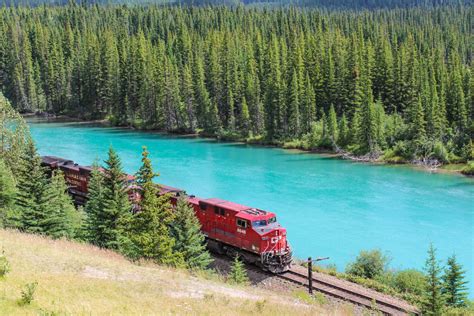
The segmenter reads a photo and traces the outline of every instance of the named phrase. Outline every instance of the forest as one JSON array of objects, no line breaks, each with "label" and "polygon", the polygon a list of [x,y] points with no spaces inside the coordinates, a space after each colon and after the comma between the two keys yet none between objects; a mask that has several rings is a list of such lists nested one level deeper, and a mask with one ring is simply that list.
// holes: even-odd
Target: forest
[{"label": "forest", "polygon": [[404,8],[367,11],[338,11],[292,8],[259,9],[243,7],[183,7],[94,5],[87,7],[72,3],[62,7],[0,8],[0,89],[19,112],[43,112],[89,120],[107,120],[116,125],[178,133],[193,133],[227,139],[307,149],[324,149],[366,158],[397,162],[447,163],[468,161],[473,158],[474,111],[472,45],[472,6],[450,5],[427,8]]},{"label": "forest", "polygon": [[[195,6],[223,5],[230,6],[237,6],[244,5],[256,7],[281,7],[288,6],[311,7],[318,7],[332,9],[355,9],[359,10],[368,9],[391,8],[414,7],[430,7],[446,5],[461,4],[468,5],[470,0],[336,0],[338,1],[330,0],[80,0],[74,1],[82,5],[105,4],[143,5],[150,4],[158,5]],[[68,4],[72,0],[0,0],[0,5],[15,6],[36,6],[45,4],[50,5],[63,5]]]}]

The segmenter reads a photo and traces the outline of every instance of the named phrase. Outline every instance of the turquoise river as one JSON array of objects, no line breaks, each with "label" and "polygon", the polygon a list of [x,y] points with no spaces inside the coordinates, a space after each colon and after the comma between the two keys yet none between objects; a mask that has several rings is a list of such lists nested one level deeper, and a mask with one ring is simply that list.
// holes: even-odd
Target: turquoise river
[{"label": "turquoise river", "polygon": [[158,182],[185,189],[189,193],[204,197],[217,197],[275,212],[282,225],[287,228],[290,241],[297,257],[319,256],[330,257],[327,263],[336,264],[339,271],[363,249],[379,248],[391,256],[391,268],[422,268],[430,241],[437,247],[439,259],[443,261],[454,252],[467,271],[472,297],[474,286],[474,180],[459,175],[437,174],[402,166],[371,165],[340,160],[319,155],[273,148],[266,148],[195,138],[181,138],[146,132],[140,132],[114,128],[97,127],[74,123],[44,123],[31,121],[30,125],[32,134],[42,155],[54,155],[71,159],[81,164],[90,164],[97,158],[103,160],[111,144],[122,157],[125,172],[134,173],[140,165],[141,146],[146,145],[151,153],[155,168],[161,173]]}]

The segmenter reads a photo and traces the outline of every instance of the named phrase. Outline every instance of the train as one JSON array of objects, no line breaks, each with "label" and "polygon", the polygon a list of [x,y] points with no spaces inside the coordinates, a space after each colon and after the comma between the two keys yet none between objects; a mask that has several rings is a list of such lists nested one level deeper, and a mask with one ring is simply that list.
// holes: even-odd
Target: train
[{"label": "train", "polygon": [[[245,262],[257,265],[264,270],[277,274],[289,271],[292,261],[292,250],[287,238],[287,230],[278,223],[275,213],[216,198],[202,198],[192,195],[188,195],[185,190],[157,183],[159,195],[168,195],[172,206],[176,205],[178,198],[185,198],[192,207],[201,225],[201,231],[205,235],[208,249],[213,252],[231,257],[240,256]],[[88,192],[88,183],[91,177],[92,167],[80,165],[71,160],[53,156],[42,156],[42,165],[49,169],[50,173],[58,169],[63,172],[68,187],[68,191],[77,207],[86,204]],[[132,205],[136,205],[140,198],[140,187],[136,184],[134,176],[125,174],[128,195]]]}]

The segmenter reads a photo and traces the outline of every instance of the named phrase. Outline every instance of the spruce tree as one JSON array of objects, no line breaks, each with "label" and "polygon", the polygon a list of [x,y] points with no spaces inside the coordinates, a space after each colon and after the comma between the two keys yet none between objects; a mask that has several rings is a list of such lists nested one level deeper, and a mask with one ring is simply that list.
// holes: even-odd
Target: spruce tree
[{"label": "spruce tree", "polygon": [[87,201],[84,210],[86,214],[85,232],[85,236],[88,241],[93,244],[101,247],[105,247],[106,234],[103,232],[107,228],[104,224],[105,207],[104,190],[105,190],[104,183],[104,178],[102,173],[99,168],[98,164],[95,162],[92,169],[88,184],[88,190]]},{"label": "spruce tree", "polygon": [[121,238],[121,251],[130,258],[136,260],[142,258],[148,259],[160,263],[180,266],[183,265],[183,259],[181,254],[174,253],[175,240],[170,236],[169,227],[173,219],[172,207],[169,201],[169,197],[165,195],[158,197],[158,187],[152,182],[156,175],[153,170],[146,147],[143,147],[142,158],[142,165],[136,175],[136,182],[141,188],[141,198],[138,212],[132,216],[125,218],[123,225],[123,235]]},{"label": "spruce tree", "polygon": [[11,217],[14,216],[13,209],[17,192],[13,175],[8,167],[0,157],[0,227],[11,226]]},{"label": "spruce tree", "polygon": [[196,216],[192,207],[190,206],[185,198],[182,197],[178,199],[175,210],[174,219],[171,224],[171,236],[175,239],[174,252],[181,254],[187,267],[191,269],[205,269],[210,263],[212,261],[205,245],[205,237],[200,230],[201,226]]},{"label": "spruce tree", "polygon": [[241,106],[240,123],[242,133],[244,136],[248,136],[251,131],[250,124],[250,117],[248,105],[245,97],[243,97],[241,102]]},{"label": "spruce tree", "polygon": [[436,257],[436,250],[431,243],[428,253],[428,257],[425,263],[425,267],[424,269],[426,274],[427,284],[423,297],[422,305],[423,315],[430,315],[437,316],[442,315],[444,309],[444,305],[445,301],[442,292],[442,282],[440,276],[441,270],[442,270]]},{"label": "spruce tree", "polygon": [[249,281],[249,279],[243,262],[239,260],[239,256],[236,256],[231,267],[231,270],[228,276],[229,280],[233,283],[240,284],[247,284]]},{"label": "spruce tree", "polygon": [[339,133],[338,141],[338,145],[344,148],[350,143],[350,132],[347,119],[345,115],[344,113],[340,120],[339,125],[339,130],[338,135]]},{"label": "spruce tree", "polygon": [[131,205],[128,199],[128,194],[127,192],[128,184],[121,166],[121,161],[119,157],[112,147],[109,147],[108,158],[105,162],[104,175],[103,209],[101,218],[103,227],[102,228],[102,240],[98,241],[98,246],[114,249],[118,249],[118,242],[120,235],[120,222],[122,217],[128,216],[131,210]]},{"label": "spruce tree", "polygon": [[21,157],[19,171],[17,177],[17,186],[18,192],[15,203],[18,212],[19,224],[19,228],[27,232],[38,233],[43,233],[43,228],[40,223],[45,219],[43,205],[44,201],[43,197],[46,184],[46,176],[44,168],[41,165],[41,159],[37,152],[33,141],[29,139],[26,150],[23,153]]},{"label": "spruce tree", "polygon": [[468,283],[465,279],[465,272],[462,267],[457,261],[455,253],[447,259],[447,266],[445,269],[443,277],[443,286],[442,291],[446,299],[446,305],[454,307],[465,307],[467,304],[467,289],[466,284]]},{"label": "spruce tree", "polygon": [[328,126],[328,135],[330,139],[333,146],[337,143],[338,137],[337,133],[338,131],[337,119],[335,110],[333,104],[331,104],[327,120]]},{"label": "spruce tree", "polygon": [[69,238],[74,238],[74,222],[77,211],[76,211],[71,198],[67,191],[67,186],[65,181],[63,172],[60,170],[54,170],[50,181],[46,186],[42,198],[43,217],[39,223],[43,233],[54,238],[60,238],[64,237]]}]

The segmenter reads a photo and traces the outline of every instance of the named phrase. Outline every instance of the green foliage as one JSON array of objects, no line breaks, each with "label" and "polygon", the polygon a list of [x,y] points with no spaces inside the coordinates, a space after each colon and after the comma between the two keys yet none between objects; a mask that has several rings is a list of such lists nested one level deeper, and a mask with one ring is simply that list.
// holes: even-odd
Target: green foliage
[{"label": "green foliage", "polygon": [[467,307],[467,286],[466,288],[467,281],[465,281],[465,271],[462,270],[462,266],[458,263],[454,254],[447,260],[447,265],[444,272],[443,278],[443,286],[442,291],[446,299],[446,305],[453,307]]},{"label": "green foliage", "polygon": [[37,282],[33,282],[25,285],[21,292],[21,297],[18,303],[20,304],[18,305],[29,305],[34,299],[38,283]]},{"label": "green foliage", "polygon": [[428,257],[425,264],[425,269],[427,284],[425,291],[423,295],[422,308],[424,315],[442,315],[444,309],[445,299],[442,293],[442,283],[440,274],[442,270],[436,257],[436,250],[431,243],[428,253]]},{"label": "green foliage", "polygon": [[26,149],[29,138],[29,132],[26,123],[18,112],[13,108],[8,100],[4,96],[1,90],[1,83],[0,86],[0,140],[1,138],[0,147],[0,156],[11,171],[15,175],[19,172],[21,159],[20,159],[23,153]]},{"label": "green foliage", "polygon": [[170,235],[169,226],[172,222],[174,218],[168,195],[157,196],[158,191],[157,187],[153,182],[155,175],[151,162],[149,158],[147,149],[144,146],[142,154],[142,165],[137,174],[137,183],[141,188],[141,198],[138,211],[132,216],[124,217],[122,223],[122,236],[120,242],[120,250],[126,255],[134,260],[142,258],[154,261],[160,263],[179,266],[183,265],[183,258],[181,253],[175,253],[173,249],[175,245],[175,240]]},{"label": "green foliage", "polygon": [[474,161],[468,161],[466,166],[463,168],[461,172],[464,174],[474,176]]},{"label": "green foliage", "polygon": [[104,191],[104,182],[103,175],[100,171],[98,165],[95,161],[93,167],[88,185],[88,199],[84,209],[86,215],[85,226],[85,234],[86,240],[95,245],[101,246],[105,245],[106,236],[105,231],[107,227],[103,225],[103,219],[105,206]]},{"label": "green foliage", "polygon": [[449,154],[442,142],[438,141],[434,144],[433,148],[433,152],[432,157],[436,159],[442,163],[449,163]]},{"label": "green foliage", "polygon": [[317,292],[313,295],[310,295],[307,291],[303,290],[297,290],[293,292],[293,296],[297,299],[305,303],[310,304],[314,304],[323,305],[327,303],[327,299],[324,295],[324,294]]},{"label": "green foliage", "polygon": [[[189,8],[149,5],[146,10],[133,6],[98,6],[91,10],[84,6],[6,8],[0,12],[0,87],[18,111],[43,111],[89,119],[108,119],[114,124],[181,133],[195,133],[233,140],[241,140],[250,137],[274,144],[293,140],[302,142],[299,147],[337,149],[334,145],[374,158],[396,146],[402,140],[409,148],[409,154],[388,153],[385,160],[422,160],[432,154],[431,142],[441,142],[449,156],[437,145],[434,155],[452,160],[454,153],[461,161],[472,160],[472,146],[469,141],[472,127],[472,85],[469,24],[471,11],[469,6],[450,5],[394,10],[386,9],[361,13],[356,11],[296,10],[281,7],[271,10],[216,8]],[[7,130],[16,142],[8,154],[15,158],[25,141],[24,124],[5,99],[0,97],[7,121],[22,128]],[[17,159],[4,159],[16,176]]]},{"label": "green foliage", "polygon": [[114,249],[118,249],[121,229],[120,222],[123,218],[130,214],[131,206],[128,198],[126,178],[121,165],[121,161],[119,157],[112,147],[109,147],[108,158],[105,162],[103,181],[103,195],[99,198],[104,202],[100,203],[100,223],[98,223],[100,232],[100,239],[96,240],[97,246]]},{"label": "green foliage", "polygon": [[346,268],[346,273],[354,275],[371,279],[374,279],[378,276],[382,275],[389,261],[388,257],[382,254],[381,250],[373,250],[369,251],[361,251],[355,261],[355,262],[349,264]]},{"label": "green foliage", "polygon": [[74,227],[73,225],[76,212],[71,198],[67,191],[67,186],[62,171],[55,170],[50,181],[46,186],[42,198],[43,217],[40,223],[39,223],[42,228],[42,232],[54,238],[74,238]]},{"label": "green foliage", "polygon": [[44,200],[44,194],[47,184],[45,171],[41,164],[41,159],[38,154],[35,145],[30,138],[26,149],[20,158],[20,162],[19,171],[17,175],[17,186],[18,192],[15,203],[16,204],[18,223],[19,228],[27,232],[36,233],[45,233],[42,224],[45,219],[45,210],[44,205],[47,201]]},{"label": "green foliage", "polygon": [[396,273],[394,280],[394,285],[397,290],[401,292],[410,293],[419,296],[423,294],[427,286],[426,279],[425,275],[421,272],[417,270],[411,269],[403,270]]},{"label": "green foliage", "polygon": [[3,161],[0,157],[0,227],[5,226],[14,226],[10,221],[11,214],[13,210],[16,195],[17,191],[14,178],[10,170]]},{"label": "green foliage", "polygon": [[206,248],[205,241],[205,237],[200,230],[201,226],[195,214],[193,209],[184,198],[179,198],[175,210],[174,218],[171,224],[171,236],[175,239],[174,252],[181,254],[187,267],[190,269],[206,269],[212,260]]},{"label": "green foliage", "polygon": [[238,284],[245,284],[249,283],[249,279],[247,273],[244,263],[240,261],[238,256],[236,256],[233,263],[231,267],[231,270],[228,276],[228,280],[233,283]]},{"label": "green foliage", "polygon": [[2,252],[0,255],[0,280],[6,277],[6,276],[10,271],[10,264],[4,252],[4,250],[2,250]]}]

